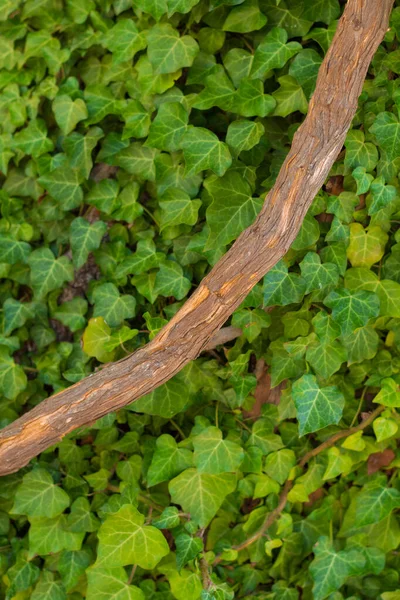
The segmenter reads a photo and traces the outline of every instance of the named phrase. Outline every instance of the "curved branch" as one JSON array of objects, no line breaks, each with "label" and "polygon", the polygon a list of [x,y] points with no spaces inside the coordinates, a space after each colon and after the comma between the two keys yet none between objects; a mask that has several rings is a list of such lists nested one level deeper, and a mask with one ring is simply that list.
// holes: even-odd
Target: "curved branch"
[{"label": "curved branch", "polygon": [[132,402],[168,380],[205,348],[211,338],[255,285],[284,255],[295,238],[311,202],[327,176],[330,168],[341,149],[357,107],[357,102],[369,64],[386,31],[393,0],[349,0],[330,48],[320,68],[316,89],[310,103],[307,117],[294,136],[292,147],[281,169],[274,186],[267,196],[263,207],[254,224],[242,233],[232,247],[216,265],[177,314],[150,343],[122,361],[112,364],[69,388],[47,399],[0,432],[0,476],[16,471],[42,451],[58,442],[68,433]]}]

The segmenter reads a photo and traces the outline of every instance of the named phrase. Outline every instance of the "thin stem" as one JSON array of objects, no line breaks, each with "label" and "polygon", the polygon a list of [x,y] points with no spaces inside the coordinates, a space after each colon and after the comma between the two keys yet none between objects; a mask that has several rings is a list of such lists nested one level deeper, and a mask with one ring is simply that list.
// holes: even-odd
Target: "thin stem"
[{"label": "thin stem", "polygon": [[134,578],[135,573],[137,568],[137,564],[133,565],[129,576],[127,584],[130,585],[132,582]]},{"label": "thin stem", "polygon": [[170,422],[173,427],[177,430],[182,438],[182,439],[186,439],[186,437],[184,433],[178,424],[172,419],[170,419]]},{"label": "thin stem", "polygon": [[353,427],[356,422],[361,410],[365,395],[367,389],[365,386],[364,388],[361,395],[360,400],[357,411],[356,412],[350,425],[350,428]]},{"label": "thin stem", "polygon": [[[298,462],[298,466],[303,469],[310,459],[316,456],[328,448],[332,446],[339,440],[347,437],[368,427],[374,420],[386,407],[380,406],[375,410],[368,417],[357,426],[338,432],[326,440],[318,446],[304,455]],[[288,495],[294,484],[294,480],[287,480],[281,493],[277,507],[269,513],[266,519],[260,529],[245,541],[231,548],[235,550],[240,551],[248,547],[265,535],[267,531],[280,515],[286,506]],[[220,563],[222,559],[221,556],[217,556],[213,564],[216,565]]]}]

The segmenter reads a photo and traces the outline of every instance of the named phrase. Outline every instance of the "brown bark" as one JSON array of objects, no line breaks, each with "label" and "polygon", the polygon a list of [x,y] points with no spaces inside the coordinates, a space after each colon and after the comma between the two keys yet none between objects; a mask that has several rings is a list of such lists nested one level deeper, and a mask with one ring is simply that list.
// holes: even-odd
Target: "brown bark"
[{"label": "brown bark", "polygon": [[45,401],[0,432],[0,476],[13,472],[28,463],[31,458],[58,442],[69,432],[127,404],[152,390],[169,379],[207,347],[210,339],[247,295],[254,285],[276,264],[289,248],[315,195],[327,176],[330,168],[341,149],[357,107],[357,102],[369,64],[386,31],[393,0],[349,0],[330,48],[321,66],[315,92],[311,100],[307,117],[295,135],[291,149],[255,223],[242,233],[235,243],[201,283],[196,291],[175,316],[151,342],[126,359],[107,367]]}]

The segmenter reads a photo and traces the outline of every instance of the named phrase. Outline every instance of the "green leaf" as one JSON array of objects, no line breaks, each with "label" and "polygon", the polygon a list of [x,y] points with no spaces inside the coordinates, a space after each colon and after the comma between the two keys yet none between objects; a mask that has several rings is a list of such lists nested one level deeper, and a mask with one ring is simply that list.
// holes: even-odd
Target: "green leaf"
[{"label": "green leaf", "polygon": [[325,480],[336,478],[338,476],[342,473],[346,475],[350,472],[353,464],[353,461],[351,457],[341,449],[334,447],[328,449],[327,453],[328,457],[328,464],[325,472],[323,478]]},{"label": "green leaf", "polygon": [[179,264],[173,261],[166,261],[161,264],[155,279],[155,285],[154,292],[159,295],[166,297],[173,296],[178,300],[184,299],[191,287],[190,281],[184,276],[182,268]]},{"label": "green leaf", "polygon": [[152,415],[156,415],[167,419],[182,411],[190,399],[187,388],[185,385],[175,378],[162,385],[152,392],[142,397],[130,405],[130,409],[136,412],[141,412]]},{"label": "green leaf", "polygon": [[253,117],[251,116],[265,117],[273,112],[276,106],[276,101],[274,97],[268,94],[264,94],[264,87],[263,82],[257,79],[252,80],[247,77],[243,77],[240,82],[239,88],[237,92],[233,109],[240,115],[244,117]]},{"label": "green leaf", "polygon": [[371,359],[376,355],[380,339],[379,336],[373,327],[369,326],[360,327],[342,339],[342,343],[347,351],[347,360],[349,365]]},{"label": "green leaf", "polygon": [[139,176],[141,179],[145,179],[151,181],[155,181],[155,165],[154,161],[157,154],[157,150],[144,146],[138,142],[134,142],[128,147],[121,150],[115,157],[115,164],[131,174]]},{"label": "green leaf", "polygon": [[382,389],[380,391],[375,397],[373,401],[382,405],[390,407],[400,407],[400,396],[399,385],[391,378],[386,378],[382,380],[381,385]]},{"label": "green leaf", "polygon": [[365,558],[359,551],[351,549],[336,552],[331,543],[327,537],[321,537],[314,549],[314,559],[310,566],[310,572],[314,581],[313,594],[315,600],[324,600],[327,596],[341,587],[349,576],[359,574],[362,570],[365,564]]},{"label": "green leaf", "polygon": [[168,151],[177,151],[181,146],[181,141],[183,136],[186,131],[188,122],[188,114],[184,107],[178,102],[168,102],[160,105],[157,114],[150,127],[149,136],[146,142],[149,146]]},{"label": "green leaf", "polygon": [[164,257],[163,253],[156,252],[156,247],[152,239],[147,240],[140,240],[137,245],[136,251],[124,259],[118,266],[115,274],[117,278],[122,277],[128,274],[134,274],[138,275],[144,272],[159,266]]},{"label": "green leaf", "polygon": [[396,434],[398,430],[398,426],[397,422],[393,419],[384,417],[380,417],[375,419],[372,425],[376,437],[377,443],[392,437]]},{"label": "green leaf", "polygon": [[161,559],[169,553],[169,547],[162,533],[155,527],[144,525],[145,519],[133,506],[124,505],[115,514],[108,516],[98,532],[99,545],[96,565],[104,567],[103,562],[109,567],[114,567],[137,564],[144,569],[153,569]]},{"label": "green leaf", "polygon": [[81,99],[72,100],[70,96],[62,94],[56,97],[53,102],[52,106],[56,121],[63,133],[67,135],[74,130],[78,122],[84,120],[88,117],[88,113],[85,102]]},{"label": "green leaf", "polygon": [[300,436],[317,431],[332,424],[337,424],[341,418],[344,405],[344,398],[342,394],[336,386],[320,387],[314,375],[304,375],[293,384],[292,393],[297,412],[297,416],[299,423],[299,432]]},{"label": "green leaf", "polygon": [[68,530],[67,519],[66,515],[62,514],[54,518],[31,518],[31,526],[29,530],[29,551],[34,554],[45,555],[59,552],[64,549],[74,551],[80,550],[85,533],[73,533]]},{"label": "green leaf", "polygon": [[244,457],[244,453],[241,447],[234,442],[223,439],[222,431],[215,427],[209,427],[193,438],[194,454],[193,459],[199,473],[205,473],[216,474],[237,471]]},{"label": "green leaf", "polygon": [[222,177],[212,176],[205,181],[204,185],[212,200],[212,204],[207,208],[206,217],[210,232],[205,248],[207,250],[226,245],[232,241],[248,226],[253,222],[262,206],[262,199],[258,198],[252,198],[250,185],[235,171],[230,171]]},{"label": "green leaf", "polygon": [[375,179],[371,184],[370,188],[372,199],[372,201],[369,207],[368,211],[370,215],[374,215],[380,210],[386,207],[395,199],[397,195],[397,191],[395,187],[391,185],[385,185],[385,181],[382,176]]},{"label": "green leaf", "polygon": [[60,556],[58,563],[58,570],[61,576],[64,585],[67,591],[69,591],[77,585],[79,579],[90,565],[91,559],[89,552],[84,550],[80,551],[63,551]]},{"label": "green leaf", "polygon": [[302,277],[294,273],[289,273],[286,265],[282,259],[270,270],[264,278],[263,284],[264,302],[264,306],[271,306],[276,305],[285,306],[289,304],[301,302],[305,292],[306,284]]},{"label": "green leaf", "polygon": [[276,107],[273,114],[275,116],[285,117],[294,112],[298,111],[304,114],[306,114],[308,107],[308,103],[306,97],[302,88],[292,76],[288,75],[284,75],[278,79],[280,87],[277,91],[272,93],[272,97],[276,100]]},{"label": "green leaf", "polygon": [[90,319],[84,332],[82,340],[83,342],[83,351],[89,356],[97,358],[101,362],[111,362],[114,355],[112,351],[105,351],[105,344],[110,340],[111,330],[102,316]]},{"label": "green leaf", "polygon": [[86,261],[91,251],[97,249],[100,245],[102,239],[107,229],[107,225],[102,221],[98,221],[92,224],[82,217],[78,217],[71,222],[70,231],[70,240],[74,266],[79,269]]},{"label": "green leaf", "polygon": [[16,514],[23,514],[32,517],[44,517],[53,518],[60,514],[69,506],[70,502],[68,494],[63,490],[55,485],[51,476],[45,469],[37,468],[25,475],[21,484],[18,488],[16,492],[14,505],[12,511]]},{"label": "green leaf", "polygon": [[27,386],[27,378],[23,368],[14,362],[13,358],[8,355],[8,350],[0,345],[0,391],[5,397],[11,400],[15,399]]},{"label": "green leaf", "polygon": [[57,259],[49,248],[39,248],[32,252],[28,258],[28,263],[31,269],[30,279],[35,295],[38,299],[42,299],[51,291],[61,287],[67,281],[73,281],[73,267],[67,257],[63,256]]},{"label": "green leaf", "polygon": [[7,298],[3,304],[4,322],[4,335],[8,336],[13,330],[23,326],[27,320],[32,318],[34,315],[33,306],[27,303],[22,303],[12,298]]},{"label": "green leaf", "polygon": [[48,137],[48,131],[45,122],[41,119],[37,119],[30,122],[26,128],[14,135],[12,147],[21,151],[26,154],[30,155],[34,158],[37,158],[46,153],[51,152],[54,148],[53,142]]},{"label": "green leaf", "polygon": [[96,287],[93,292],[94,310],[93,317],[103,317],[109,326],[115,327],[121,324],[125,319],[129,319],[135,316],[136,308],[136,299],[130,295],[120,295],[118,288],[112,283],[105,283]]},{"label": "green leaf", "polygon": [[300,51],[291,63],[289,70],[289,75],[293,77],[302,88],[308,100],[314,91],[318,74],[322,59],[316,51],[312,49],[305,49]]},{"label": "green leaf", "polygon": [[368,486],[355,497],[356,509],[353,526],[358,528],[377,523],[381,521],[391,514],[392,511],[400,507],[400,492],[396,489],[377,484],[368,488]]},{"label": "green leaf", "polygon": [[226,140],[227,144],[232,148],[237,155],[244,151],[249,150],[255,146],[259,141],[264,132],[264,128],[263,123],[246,120],[238,120],[230,124],[227,131]]},{"label": "green leaf", "polygon": [[77,168],[85,179],[88,179],[93,166],[92,153],[98,142],[103,136],[103,131],[98,127],[91,127],[85,136],[76,132],[69,135],[63,141],[63,147],[69,159],[69,163],[72,168]]},{"label": "green leaf", "polygon": [[225,31],[241,33],[256,31],[262,28],[267,23],[267,18],[259,9],[258,0],[246,0],[241,5],[230,10],[229,14],[224,22],[223,29]]},{"label": "green leaf", "polygon": [[0,263],[6,263],[12,265],[21,262],[25,263],[31,251],[31,247],[28,243],[14,239],[4,234],[0,234]]},{"label": "green leaf", "polygon": [[324,299],[324,304],[332,309],[332,315],[334,320],[340,325],[341,329],[342,335],[350,335],[356,328],[365,326],[371,318],[377,317],[379,313],[379,300],[375,293],[362,291],[352,292],[346,289],[340,289],[331,293]]},{"label": "green leaf", "polygon": [[340,6],[338,0],[318,0],[312,1],[308,0],[305,4],[305,8],[304,12],[302,16],[306,19],[310,19],[318,22],[322,22],[328,25],[340,16]]},{"label": "green leaf", "polygon": [[266,474],[281,485],[283,485],[288,478],[291,470],[296,465],[296,457],[293,451],[289,449],[284,449],[269,454],[265,459],[264,470]]},{"label": "green leaf", "polygon": [[108,215],[120,207],[120,202],[118,197],[119,187],[118,182],[112,179],[104,179],[94,185],[86,196],[85,201],[99,209],[102,212]]},{"label": "green leaf", "polygon": [[146,600],[143,592],[137,587],[128,583],[128,575],[122,567],[106,567],[102,566],[93,566],[87,570],[88,587],[86,596],[87,600]]},{"label": "green leaf", "polygon": [[153,16],[156,21],[159,21],[160,17],[167,12],[168,8],[167,0],[136,0],[135,6],[141,10]]},{"label": "green leaf", "polygon": [[339,274],[337,266],[332,263],[322,263],[318,253],[308,252],[300,264],[301,271],[301,275],[306,284],[305,294],[315,290],[319,291],[328,287],[332,287],[336,286],[339,280]]},{"label": "green leaf", "polygon": [[203,544],[202,540],[198,537],[193,537],[185,533],[181,533],[176,537],[175,542],[177,551],[176,554],[177,566],[179,571],[191,560],[193,560],[203,549]]},{"label": "green leaf", "polygon": [[164,481],[168,481],[186,469],[192,466],[192,453],[187,449],[178,447],[173,437],[167,434],[164,434],[157,438],[156,447],[147,475],[147,481],[149,488]]},{"label": "green leaf", "polygon": [[198,211],[201,205],[201,200],[192,200],[189,195],[180,189],[174,188],[169,188],[160,196],[159,205],[161,210],[160,231],[168,227],[181,224],[185,224],[193,226],[197,221],[198,215]]},{"label": "green leaf", "polygon": [[345,163],[349,168],[354,169],[360,167],[364,167],[368,173],[375,168],[379,158],[378,152],[376,146],[369,142],[365,142],[364,133],[358,130],[350,130],[346,137],[345,144],[346,150]]},{"label": "green leaf", "polygon": [[31,596],[32,600],[66,600],[66,593],[63,585],[61,582],[54,579],[54,574],[48,571],[43,571],[39,580]]},{"label": "green leaf", "polygon": [[165,23],[160,25],[154,26],[149,32],[147,36],[148,44],[148,56],[156,74],[161,74],[172,73],[183,67],[188,67],[192,65],[194,59],[199,52],[199,48],[197,42],[192,37],[187,35],[180,37],[178,31],[169,24]]},{"label": "green leaf", "polygon": [[306,352],[306,359],[316,373],[325,379],[329,379],[334,373],[338,371],[347,358],[347,354],[345,348],[337,341],[322,343],[323,344],[316,343],[309,346]]},{"label": "green leaf", "polygon": [[232,159],[227,145],[219,141],[215,134],[203,128],[190,126],[184,135],[181,142],[186,165],[186,176],[194,175],[206,169],[210,169],[221,178],[232,163]]},{"label": "green leaf", "polygon": [[82,179],[78,169],[63,166],[57,168],[38,179],[39,183],[44,186],[44,187],[54,199],[59,201],[63,210],[71,210],[79,207],[83,199],[83,192],[80,184]]},{"label": "green leaf", "polygon": [[233,492],[236,486],[236,475],[229,473],[222,473],[217,475],[206,473],[202,473],[194,468],[186,470],[175,478],[170,481],[169,486],[172,502],[181,506],[185,512],[190,513],[192,519],[201,527],[206,527],[218,511],[225,498],[229,493]]},{"label": "green leaf", "polygon": [[134,22],[130,19],[121,19],[108,31],[103,42],[105,47],[112,52],[113,58],[113,62],[117,64],[131,60],[138,51],[143,50],[146,46],[146,41],[144,35],[140,33]]},{"label": "green leaf", "polygon": [[301,50],[301,45],[297,42],[291,42],[287,43],[288,35],[284,28],[274,27],[265,37],[263,41],[258,45],[254,55],[254,59],[251,70],[251,79],[264,79],[271,69],[279,69],[283,68],[290,58]]},{"label": "green leaf", "polygon": [[400,124],[397,118],[394,114],[387,112],[383,112],[378,114],[373,124],[370,128],[370,132],[374,134],[380,147],[385,150],[389,158],[393,159],[400,155]]}]

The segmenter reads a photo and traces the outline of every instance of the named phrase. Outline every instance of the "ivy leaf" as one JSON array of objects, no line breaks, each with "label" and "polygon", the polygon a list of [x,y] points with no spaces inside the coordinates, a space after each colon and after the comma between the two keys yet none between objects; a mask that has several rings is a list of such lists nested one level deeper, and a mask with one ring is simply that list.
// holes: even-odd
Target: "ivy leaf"
[{"label": "ivy leaf", "polygon": [[323,478],[325,480],[332,479],[338,476],[343,473],[347,475],[351,470],[353,463],[351,456],[347,453],[346,453],[341,449],[334,447],[328,449],[327,453],[328,457],[328,464],[325,472]]},{"label": "ivy leaf", "polygon": [[102,565],[100,566],[93,566],[87,570],[87,577],[88,583],[86,596],[87,600],[145,600],[145,597],[141,589],[128,583],[128,575],[123,567],[111,567]]},{"label": "ivy leaf", "polygon": [[77,585],[79,578],[83,575],[90,564],[91,560],[90,553],[84,550],[80,551],[63,551],[60,556],[58,564],[58,568],[64,585],[67,591],[69,591]]},{"label": "ivy leaf", "polygon": [[114,514],[107,517],[98,532],[99,543],[97,561],[98,566],[105,562],[109,567],[113,567],[137,564],[144,569],[153,569],[163,557],[169,553],[169,547],[162,533],[156,527],[144,525],[145,517],[138,512],[132,505],[124,505]]},{"label": "ivy leaf", "polygon": [[104,179],[93,186],[85,197],[85,202],[86,202],[94,206],[107,215],[109,215],[120,207],[120,202],[118,197],[119,187],[118,182],[112,179]]},{"label": "ivy leaf", "polygon": [[146,47],[146,41],[144,35],[140,33],[134,22],[130,19],[121,19],[108,31],[104,39],[103,43],[106,48],[112,52],[113,56],[113,62],[117,64],[129,61],[135,56],[135,54]]},{"label": "ivy leaf", "polygon": [[74,130],[78,122],[84,120],[88,117],[88,113],[85,102],[81,99],[72,100],[70,96],[63,94],[61,94],[54,99],[52,106],[56,121],[63,133],[67,135]]},{"label": "ivy leaf", "polygon": [[68,494],[54,484],[53,480],[46,470],[38,468],[24,475],[22,482],[16,491],[14,503],[12,510],[15,514],[26,515],[29,517],[55,517],[60,514],[68,507],[70,502]]},{"label": "ivy leaf", "polygon": [[350,130],[347,134],[345,142],[346,152],[345,163],[349,168],[354,169],[362,166],[368,173],[376,167],[379,157],[377,149],[375,145],[369,142],[365,142],[364,132],[357,130]]},{"label": "ivy leaf", "polygon": [[168,8],[167,0],[137,0],[136,5],[139,9],[153,16],[156,21],[159,21],[161,16],[167,12]]},{"label": "ivy leaf", "polygon": [[276,452],[271,453],[265,458],[264,470],[266,474],[281,485],[283,485],[288,478],[291,470],[296,465],[296,457],[294,452],[289,449],[283,449]]},{"label": "ivy leaf", "polygon": [[41,119],[37,119],[30,122],[27,127],[14,135],[12,147],[32,156],[33,158],[37,158],[46,153],[51,152],[54,148],[53,142],[48,137],[48,131],[45,122]]},{"label": "ivy leaf", "polygon": [[334,373],[338,371],[347,358],[347,354],[345,349],[337,340],[321,344],[317,343],[309,346],[306,353],[306,359],[317,374],[322,376],[325,379],[329,379]]},{"label": "ivy leaf", "polygon": [[275,116],[285,117],[294,112],[298,111],[306,115],[308,108],[308,103],[306,97],[302,88],[292,76],[288,75],[284,75],[278,79],[280,87],[277,91],[272,93],[272,97],[276,100],[276,107],[273,114]]},{"label": "ivy leaf", "polygon": [[21,391],[24,391],[27,385],[27,377],[22,367],[14,362],[13,358],[9,356],[7,348],[0,346],[0,390],[5,397],[11,400],[15,399]]},{"label": "ivy leaf", "polygon": [[31,285],[37,298],[41,299],[51,291],[61,287],[67,281],[73,281],[73,267],[67,257],[63,256],[57,259],[49,248],[39,248],[30,254],[27,261],[31,269],[31,276],[30,274]]},{"label": "ivy leaf", "polygon": [[103,317],[109,326],[115,327],[121,324],[123,320],[131,318],[135,316],[136,308],[136,299],[130,295],[120,295],[118,288],[112,283],[105,283],[95,288],[93,292],[94,310],[93,317]]},{"label": "ivy leaf", "polygon": [[400,407],[400,393],[398,384],[391,378],[386,378],[382,380],[381,385],[382,389],[380,391],[375,397],[373,401],[382,405],[390,407]]},{"label": "ivy leaf", "polygon": [[304,13],[301,15],[306,19],[310,19],[317,22],[322,22],[328,25],[333,21],[339,17],[340,13],[340,6],[338,0],[316,0],[312,2],[306,2]]},{"label": "ivy leaf", "polygon": [[311,433],[332,424],[336,424],[340,421],[342,414],[345,400],[342,394],[336,386],[320,387],[314,375],[304,375],[293,384],[292,393],[297,412],[297,416],[299,423],[299,435],[302,436],[307,433]]},{"label": "ivy leaf", "polygon": [[266,36],[264,40],[258,45],[254,55],[254,60],[252,66],[250,75],[252,79],[264,79],[271,69],[279,69],[283,68],[290,58],[300,51],[302,47],[298,42],[291,42],[287,43],[288,35],[284,28],[274,27]]},{"label": "ivy leaf", "polygon": [[176,378],[169,381],[150,393],[142,397],[130,405],[130,409],[136,412],[142,412],[146,414],[154,415],[169,419],[178,413],[182,411],[190,399],[187,387]]},{"label": "ivy leaf", "polygon": [[207,250],[226,245],[232,241],[249,225],[253,222],[262,206],[262,199],[258,198],[252,198],[250,185],[235,171],[230,171],[222,177],[212,176],[205,181],[204,185],[212,200],[211,206],[207,208],[206,217],[210,232],[205,248]]},{"label": "ivy leaf", "polygon": [[357,495],[355,500],[356,508],[353,525],[354,527],[359,528],[378,523],[390,515],[392,511],[400,507],[400,492],[396,489],[376,484],[372,487],[367,487]]},{"label": "ivy leaf", "polygon": [[238,120],[230,124],[227,131],[226,142],[234,151],[237,155],[241,152],[253,148],[259,141],[264,132],[264,128],[263,123],[246,120]]},{"label": "ivy leaf", "polygon": [[300,264],[301,271],[301,275],[306,284],[305,294],[315,290],[322,290],[328,287],[332,287],[336,286],[339,280],[339,274],[337,266],[332,263],[321,263],[321,259],[317,253],[308,252]]},{"label": "ivy leaf", "polygon": [[156,449],[151,462],[147,475],[147,481],[149,488],[164,481],[168,481],[186,469],[192,466],[192,452],[187,449],[178,447],[173,437],[167,434],[159,436],[156,443]]},{"label": "ivy leaf", "polygon": [[169,486],[172,502],[181,506],[184,511],[190,513],[192,519],[201,527],[206,527],[210,522],[217,512],[225,498],[229,493],[233,492],[236,486],[236,475],[229,473],[222,473],[217,475],[206,473],[202,473],[194,468],[186,470],[175,478],[170,481]]},{"label": "ivy leaf", "polygon": [[72,532],[93,532],[97,530],[99,526],[99,521],[91,511],[89,501],[84,497],[78,497],[72,504],[70,513],[67,517],[69,527]]},{"label": "ivy leaf", "polygon": [[0,262],[9,264],[13,265],[19,262],[25,263],[31,251],[31,247],[28,243],[14,239],[10,236],[4,234],[0,234]]},{"label": "ivy leaf", "polygon": [[387,112],[383,112],[378,114],[373,124],[370,128],[370,132],[374,134],[380,147],[385,150],[389,158],[393,159],[400,155],[400,124],[397,118],[394,114]]},{"label": "ivy leaf", "polygon": [[34,316],[33,306],[28,303],[22,303],[12,298],[7,298],[3,304],[4,320],[4,335],[8,336],[13,330],[23,326],[26,322],[26,321]]},{"label": "ivy leaf", "polygon": [[165,23],[160,25],[154,26],[149,32],[147,36],[148,42],[148,56],[156,74],[161,74],[172,73],[184,67],[190,67],[199,51],[199,47],[196,41],[192,37],[187,35],[180,37],[178,31],[169,24]]},{"label": "ivy leaf", "polygon": [[192,106],[197,109],[204,110],[217,106],[223,110],[229,110],[232,108],[235,98],[235,90],[231,82],[224,69],[221,65],[216,65],[210,74],[205,78],[205,88],[198,94]]},{"label": "ivy leaf", "polygon": [[88,179],[93,166],[92,153],[98,142],[104,135],[103,131],[98,127],[91,127],[85,135],[75,132],[66,137],[63,142],[63,147],[69,159],[69,163],[72,168],[77,168],[84,179]]},{"label": "ivy leaf", "polygon": [[368,211],[370,215],[373,215],[383,208],[389,205],[394,199],[397,195],[397,191],[395,187],[391,185],[385,185],[385,181],[382,176],[377,178],[371,183],[370,188],[372,199],[372,201],[369,207]]},{"label": "ivy leaf", "polygon": [[186,192],[177,188],[169,188],[160,196],[159,205],[161,210],[160,231],[164,230],[165,228],[181,224],[185,224],[193,226],[197,221],[198,215],[198,211],[201,205],[201,200],[192,200]]},{"label": "ivy leaf", "polygon": [[150,127],[149,134],[146,144],[161,150],[172,151],[177,151],[181,146],[182,137],[186,131],[188,122],[188,113],[180,102],[169,102],[160,105],[157,114]]},{"label": "ivy leaf", "polygon": [[102,316],[90,319],[84,332],[82,340],[83,342],[83,351],[89,356],[97,358],[101,362],[109,362],[113,360],[113,352],[107,351],[105,349],[105,344],[110,340],[111,330],[110,328],[104,320]]},{"label": "ivy leaf", "polygon": [[222,432],[216,427],[209,427],[193,438],[194,454],[193,459],[199,473],[205,473],[216,474],[237,471],[244,457],[244,453],[241,447],[237,444],[229,440],[223,440]]},{"label": "ivy leaf", "polygon": [[180,533],[175,539],[176,548],[177,550],[176,554],[177,566],[179,571],[190,561],[194,559],[203,549],[203,543],[200,537],[193,537],[185,533]]},{"label": "ivy leaf", "polygon": [[313,550],[315,557],[310,566],[310,572],[314,581],[313,594],[315,600],[323,600],[341,587],[349,576],[359,574],[362,570],[365,564],[365,558],[359,551],[351,549],[336,552],[327,537],[321,537]]},{"label": "ivy leaf", "polygon": [[78,217],[71,222],[70,231],[70,240],[73,258],[73,263],[76,268],[80,268],[86,261],[91,251],[97,249],[100,245],[102,239],[107,229],[107,224],[102,221],[98,221],[92,224],[82,217]]},{"label": "ivy leaf", "polygon": [[379,312],[379,300],[375,293],[363,291],[353,292],[346,289],[340,289],[331,293],[324,299],[324,304],[332,309],[332,315],[334,319],[341,327],[342,335],[350,335],[354,330],[367,324],[370,319],[378,316]]},{"label": "ivy leaf", "polygon": [[264,306],[271,306],[276,305],[285,306],[289,304],[301,302],[305,292],[306,284],[302,277],[294,273],[289,273],[286,265],[282,259],[270,270],[264,278],[263,284],[264,302]]},{"label": "ivy leaf", "polygon": [[164,257],[164,254],[156,251],[156,247],[152,239],[147,240],[140,240],[137,245],[136,251],[124,259],[118,266],[116,272],[116,277],[122,277],[129,274],[134,274],[138,275],[144,272],[159,266]]},{"label": "ivy leaf", "polygon": [[34,554],[45,555],[59,552],[64,549],[74,551],[80,550],[81,545],[85,534],[81,533],[73,533],[68,530],[67,519],[66,515],[62,514],[54,518],[31,518],[31,526],[29,530],[29,551]]},{"label": "ivy leaf", "polygon": [[303,49],[296,55],[289,68],[289,75],[293,77],[302,88],[305,94],[307,99],[309,99],[314,91],[318,74],[322,59],[318,53],[312,49]]},{"label": "ivy leaf", "polygon": [[210,169],[221,178],[232,163],[232,159],[227,145],[219,141],[218,137],[213,133],[204,128],[189,126],[181,141],[181,147],[182,147],[186,165],[186,176],[194,175],[206,169]]},{"label": "ivy leaf", "polygon": [[115,164],[131,174],[150,181],[155,181],[155,158],[157,154],[157,150],[144,146],[138,142],[134,142],[128,147],[123,149],[115,155]]},{"label": "ivy leaf", "polygon": [[161,264],[155,280],[155,287],[154,289],[155,293],[166,297],[173,296],[178,300],[184,299],[191,287],[191,282],[184,276],[182,268],[179,264],[173,261],[166,261]]},{"label": "ivy leaf", "polygon": [[352,175],[355,180],[357,184],[357,195],[365,194],[369,191],[372,181],[374,181],[374,177],[366,172],[365,167],[357,167],[352,173]]},{"label": "ivy leaf", "polygon": [[262,28],[267,23],[267,18],[259,9],[258,0],[244,0],[246,1],[239,6],[231,9],[223,25],[223,30],[225,31],[241,33],[256,31]]},{"label": "ivy leaf", "polygon": [[43,571],[39,580],[31,596],[32,600],[65,600],[66,596],[64,586],[59,580],[55,580],[54,574],[48,571]]},{"label": "ivy leaf", "polygon": [[263,82],[257,79],[252,80],[247,77],[243,77],[240,82],[239,88],[237,91],[233,109],[240,115],[244,117],[253,117],[251,116],[265,117],[273,112],[276,106],[276,101],[274,97],[268,94],[264,94],[264,87]]},{"label": "ivy leaf", "polygon": [[358,327],[354,332],[342,338],[342,343],[347,351],[347,360],[349,365],[371,359],[376,355],[380,339],[379,336],[373,327],[370,326]]},{"label": "ivy leaf", "polygon": [[80,184],[82,179],[78,169],[63,166],[57,168],[38,179],[39,183],[44,186],[44,187],[54,199],[58,200],[64,210],[71,210],[77,208],[81,203],[83,199],[83,192]]}]

